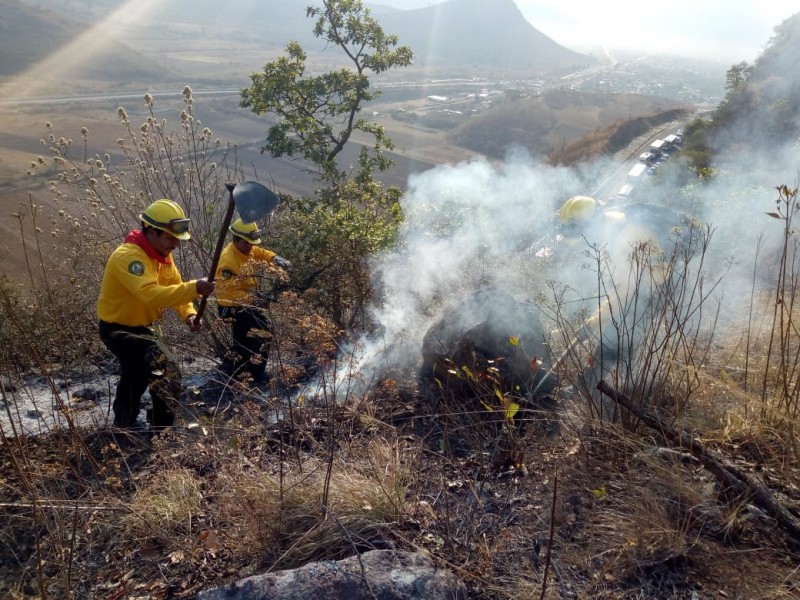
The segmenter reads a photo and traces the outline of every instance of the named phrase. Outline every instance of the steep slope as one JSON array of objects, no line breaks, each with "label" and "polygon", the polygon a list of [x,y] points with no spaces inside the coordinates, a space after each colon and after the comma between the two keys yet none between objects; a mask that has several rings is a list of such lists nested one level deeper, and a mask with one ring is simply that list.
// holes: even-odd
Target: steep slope
[{"label": "steep slope", "polygon": [[739,147],[744,150],[777,151],[786,143],[796,141],[800,133],[800,63],[797,59],[800,45],[800,12],[775,27],[775,33],[768,46],[752,67],[752,71],[746,81],[736,89],[730,90],[725,100],[716,111],[709,133],[715,147],[721,151],[733,147]]}]

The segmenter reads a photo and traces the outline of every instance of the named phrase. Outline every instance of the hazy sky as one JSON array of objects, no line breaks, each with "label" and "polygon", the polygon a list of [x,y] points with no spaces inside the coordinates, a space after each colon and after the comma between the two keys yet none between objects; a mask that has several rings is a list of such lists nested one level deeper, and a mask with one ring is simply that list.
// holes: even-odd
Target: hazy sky
[{"label": "hazy sky", "polygon": [[[773,34],[774,27],[800,10],[797,0],[514,0],[517,6],[529,22],[537,29],[560,44],[577,51],[592,50],[603,44],[612,49],[661,50],[676,54],[691,55],[733,63],[743,60],[752,61],[759,55]],[[372,0],[378,3],[405,9],[428,7],[446,0]]]}]

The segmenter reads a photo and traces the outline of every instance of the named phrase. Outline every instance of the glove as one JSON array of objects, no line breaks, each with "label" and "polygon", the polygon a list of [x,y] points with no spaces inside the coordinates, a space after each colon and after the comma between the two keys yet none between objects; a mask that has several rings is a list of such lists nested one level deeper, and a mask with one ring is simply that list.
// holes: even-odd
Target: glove
[{"label": "glove", "polygon": [[279,256],[275,256],[272,260],[272,264],[284,269],[287,269],[291,267],[291,262],[284,258]]}]

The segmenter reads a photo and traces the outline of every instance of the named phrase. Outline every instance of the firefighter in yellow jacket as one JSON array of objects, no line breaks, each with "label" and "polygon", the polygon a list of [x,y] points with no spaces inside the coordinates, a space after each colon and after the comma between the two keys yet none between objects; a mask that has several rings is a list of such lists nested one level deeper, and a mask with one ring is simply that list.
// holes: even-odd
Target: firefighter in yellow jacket
[{"label": "firefighter in yellow jacket", "polygon": [[230,360],[225,360],[225,370],[231,375],[238,377],[249,375],[254,385],[267,382],[266,369],[270,346],[271,325],[262,308],[256,307],[258,284],[257,278],[246,274],[245,264],[252,261],[271,264],[283,268],[290,268],[290,262],[271,251],[257,246],[262,243],[261,234],[256,223],[246,223],[237,218],[229,228],[233,239],[224,249],[220,257],[215,277],[218,282],[216,297],[220,317],[231,321],[232,347]]},{"label": "firefighter in yellow jacket", "polygon": [[121,372],[113,405],[115,426],[136,431],[141,427],[137,421],[142,396],[149,386],[153,407],[147,416],[153,429],[174,425],[174,407],[182,391],[178,366],[168,360],[159,347],[153,325],[167,308],[172,308],[193,332],[199,330],[200,324],[195,318],[197,313],[192,302],[198,296],[212,294],[215,284],[204,279],[184,282],[172,258],[172,253],[182,241],[190,239],[189,220],[180,206],[169,199],[160,199],[150,204],[140,215],[141,229],[131,231],[111,255],[106,264],[97,306],[100,337],[109,350],[118,358]]}]

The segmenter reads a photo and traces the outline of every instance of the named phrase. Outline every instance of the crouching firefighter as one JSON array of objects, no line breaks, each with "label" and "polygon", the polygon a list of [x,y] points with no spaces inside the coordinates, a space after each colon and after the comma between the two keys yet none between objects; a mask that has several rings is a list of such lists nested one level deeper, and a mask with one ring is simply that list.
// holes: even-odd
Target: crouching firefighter
[{"label": "crouching firefighter", "polygon": [[262,242],[261,233],[256,223],[246,223],[237,218],[229,228],[233,240],[223,249],[215,276],[219,284],[217,290],[218,313],[221,318],[230,321],[232,342],[230,352],[223,362],[223,367],[227,374],[240,379],[248,377],[253,385],[266,384],[270,380],[266,370],[271,343],[272,326],[265,312],[265,299],[258,294],[259,285],[257,276],[248,274],[248,269],[261,263],[274,265],[281,268],[289,268],[291,263],[270,250],[259,247]]},{"label": "crouching firefighter", "polygon": [[154,325],[167,308],[172,308],[194,333],[201,328],[192,301],[202,295],[210,295],[214,290],[214,283],[201,279],[184,282],[172,258],[172,252],[184,241],[190,239],[189,220],[180,206],[169,199],[160,199],[149,205],[140,215],[141,229],[131,231],[110,256],[105,267],[97,308],[100,338],[120,363],[120,376],[113,404],[115,427],[131,430],[140,429],[137,418],[140,411],[141,397],[148,388],[152,401],[152,409],[147,416],[153,430],[174,425],[176,407],[181,393],[181,384],[178,366],[169,360],[157,337]]}]

